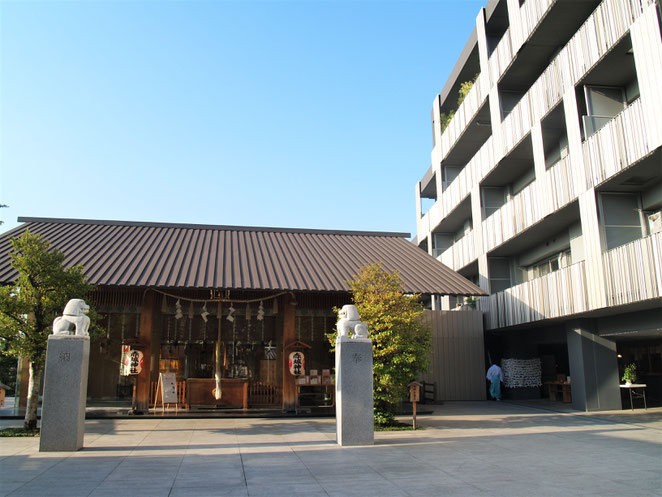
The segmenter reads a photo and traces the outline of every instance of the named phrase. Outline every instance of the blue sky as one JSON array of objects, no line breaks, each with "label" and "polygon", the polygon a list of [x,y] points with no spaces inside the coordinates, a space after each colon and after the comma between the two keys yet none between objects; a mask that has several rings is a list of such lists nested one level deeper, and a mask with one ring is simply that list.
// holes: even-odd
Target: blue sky
[{"label": "blue sky", "polygon": [[414,186],[429,166],[431,147],[430,111],[434,97],[440,91],[471,32],[483,1],[295,1],[41,2],[0,0],[0,203],[10,205],[0,211],[3,232],[17,225],[17,216],[81,218],[238,225],[415,232]]}]

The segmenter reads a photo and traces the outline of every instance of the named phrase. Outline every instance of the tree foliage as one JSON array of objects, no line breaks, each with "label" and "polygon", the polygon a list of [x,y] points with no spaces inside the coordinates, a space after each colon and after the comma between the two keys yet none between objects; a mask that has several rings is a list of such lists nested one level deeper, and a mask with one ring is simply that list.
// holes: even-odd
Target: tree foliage
[{"label": "tree foliage", "polygon": [[[353,301],[357,308],[362,321],[369,326],[369,336],[373,342],[373,379],[375,418],[377,424],[393,424],[396,407],[406,396],[409,384],[427,369],[430,343],[430,331],[421,320],[423,308],[418,295],[406,295],[403,291],[403,285],[398,272],[387,272],[379,262],[362,269],[349,284],[351,289]],[[335,343],[335,333],[328,337]]]},{"label": "tree foliage", "polygon": [[[81,266],[64,268],[64,253],[51,249],[50,243],[39,236],[26,231],[22,236],[11,240],[13,250],[11,256],[13,266],[18,272],[18,280],[12,284],[0,287],[0,339],[3,343],[2,353],[13,357],[21,356],[30,362],[30,391],[26,416],[26,425],[36,424],[36,409],[38,386],[45,358],[47,341],[54,318],[61,313],[70,298],[85,298],[92,288],[86,281]],[[90,310],[91,330],[94,326],[96,314],[91,306]]]}]

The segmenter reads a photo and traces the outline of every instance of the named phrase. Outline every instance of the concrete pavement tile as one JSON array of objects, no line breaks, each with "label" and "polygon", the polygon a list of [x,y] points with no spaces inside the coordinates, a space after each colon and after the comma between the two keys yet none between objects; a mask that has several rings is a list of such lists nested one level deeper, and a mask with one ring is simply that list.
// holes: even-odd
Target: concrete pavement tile
[{"label": "concrete pavement tile", "polygon": [[388,496],[405,496],[407,493],[392,483],[381,478],[373,480],[339,480],[335,482],[320,482],[325,491],[332,495],[342,495],[342,491],[347,493],[344,495],[362,495],[366,497],[379,496],[383,497]]},{"label": "concrete pavement tile", "polygon": [[287,473],[281,473],[277,475],[269,474],[260,475],[260,474],[245,475],[245,481],[250,485],[257,484],[255,485],[270,484],[279,485],[291,483],[294,484],[314,484],[318,482],[312,474],[308,473],[303,474],[290,471]]},{"label": "concrete pavement tile", "polygon": [[490,494],[482,491],[470,485],[452,485],[446,484],[444,485],[433,485],[418,487],[414,489],[406,489],[407,495],[413,497],[438,497],[442,496],[447,497],[489,497]]},{"label": "concrete pavement tile", "polygon": [[202,478],[177,477],[173,483],[173,488],[200,487],[208,487],[228,485],[245,485],[245,479],[241,473],[229,475],[212,475]]},{"label": "concrete pavement tile", "polygon": [[417,489],[440,488],[446,486],[466,486],[467,484],[460,479],[449,475],[440,474],[435,477],[431,477],[423,479],[419,478],[395,478],[390,475],[385,475],[388,481],[405,491],[410,492]]},{"label": "concrete pavement tile", "polygon": [[245,484],[239,485],[217,485],[202,487],[174,487],[168,497],[248,497],[248,490]]},{"label": "concrete pavement tile", "polygon": [[138,495],[141,497],[169,497],[171,494],[171,488],[150,488],[134,487],[132,490],[128,489],[124,491],[118,491],[117,489],[109,488],[97,488],[89,494],[89,497],[116,497],[126,495]]},{"label": "concrete pavement tile", "polygon": [[2,480],[2,485],[0,485],[0,496],[4,497],[10,494],[11,492],[26,484],[23,482],[5,482],[7,481]]},{"label": "concrete pavement tile", "polygon": [[57,484],[50,482],[44,485],[37,481],[32,481],[16,489],[11,493],[11,497],[30,496],[51,496],[64,497],[69,496],[73,497],[89,495],[97,486],[97,482],[81,483],[77,483],[61,482]]},{"label": "concrete pavement tile", "polygon": [[303,483],[283,483],[261,484],[256,484],[248,482],[248,492],[249,496],[258,495],[280,497],[290,495],[295,495],[308,496],[312,494],[321,494],[325,493],[325,489],[319,484],[315,482]]},{"label": "concrete pavement tile", "polygon": [[336,482],[347,482],[347,484],[360,483],[378,481],[383,481],[385,477],[376,472],[364,472],[366,473],[346,475],[335,473],[337,474],[331,474],[313,473],[316,480],[323,484],[329,483],[332,484]]}]

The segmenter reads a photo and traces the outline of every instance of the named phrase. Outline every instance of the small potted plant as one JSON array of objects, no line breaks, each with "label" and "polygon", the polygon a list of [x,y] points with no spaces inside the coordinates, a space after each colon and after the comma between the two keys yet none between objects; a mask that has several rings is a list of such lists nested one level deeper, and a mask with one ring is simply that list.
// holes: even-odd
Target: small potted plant
[{"label": "small potted plant", "polygon": [[477,303],[476,297],[470,296],[464,298],[464,301],[463,306],[465,306],[469,308],[474,309],[476,308],[476,301]]},{"label": "small potted plant", "polygon": [[626,385],[630,385],[636,382],[637,378],[636,363],[631,363],[625,367],[623,376],[622,377],[622,381],[624,381]]}]

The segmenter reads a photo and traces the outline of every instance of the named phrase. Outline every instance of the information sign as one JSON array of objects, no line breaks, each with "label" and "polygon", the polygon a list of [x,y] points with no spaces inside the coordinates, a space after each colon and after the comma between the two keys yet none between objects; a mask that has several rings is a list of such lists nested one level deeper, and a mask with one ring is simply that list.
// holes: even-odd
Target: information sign
[{"label": "information sign", "polygon": [[161,393],[164,404],[178,404],[176,382],[176,373],[160,373],[161,377]]}]

